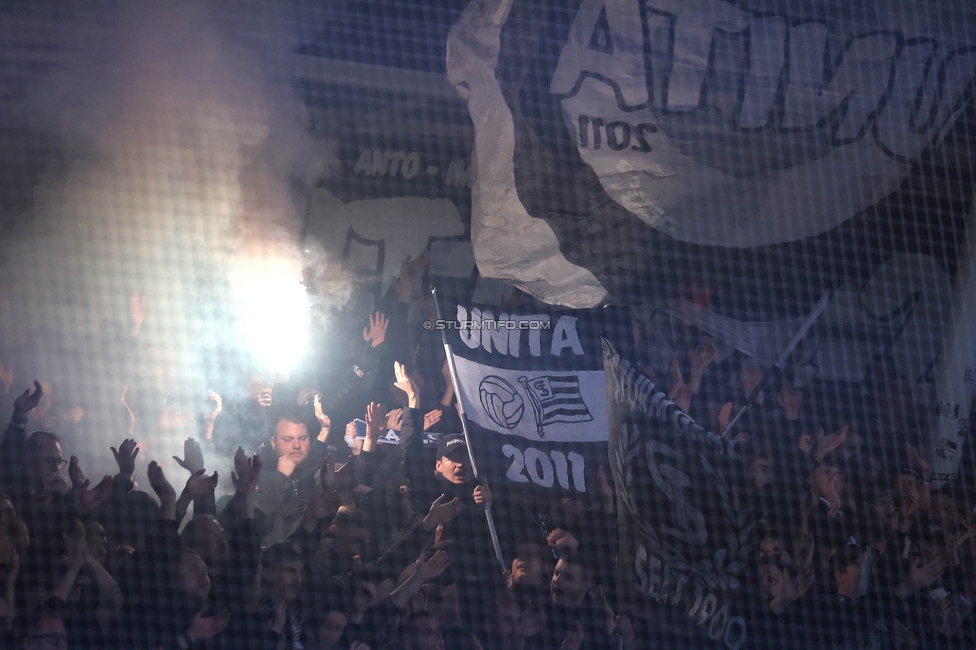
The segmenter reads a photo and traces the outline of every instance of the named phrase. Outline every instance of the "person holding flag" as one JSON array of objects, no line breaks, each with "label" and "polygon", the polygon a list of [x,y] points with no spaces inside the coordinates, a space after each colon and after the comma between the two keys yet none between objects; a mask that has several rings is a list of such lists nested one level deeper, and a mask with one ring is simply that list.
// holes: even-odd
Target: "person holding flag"
[{"label": "person holding flag", "polygon": [[406,394],[408,403],[403,413],[401,436],[404,470],[415,512],[443,510],[445,522],[436,532],[435,545],[447,549],[451,562],[448,572],[457,589],[459,606],[470,609],[468,617],[462,612],[461,620],[478,620],[478,613],[484,610],[496,591],[504,585],[503,576],[495,561],[490,533],[483,511],[492,503],[492,493],[487,484],[475,481],[470,465],[469,452],[463,436],[444,436],[433,457],[423,446],[423,413],[418,407],[420,403],[419,391],[401,362],[395,362],[396,386]]}]

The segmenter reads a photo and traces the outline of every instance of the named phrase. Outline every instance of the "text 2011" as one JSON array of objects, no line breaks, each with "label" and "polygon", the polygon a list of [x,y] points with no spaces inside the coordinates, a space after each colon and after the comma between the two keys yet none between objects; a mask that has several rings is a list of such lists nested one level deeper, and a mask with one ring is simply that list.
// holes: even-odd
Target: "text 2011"
[{"label": "text 2011", "polygon": [[647,153],[652,151],[652,145],[647,141],[647,136],[656,132],[658,127],[652,123],[641,122],[633,125],[623,120],[608,121],[602,118],[580,115],[578,121],[579,148],[601,149],[604,145],[617,152],[628,148],[637,152]]}]

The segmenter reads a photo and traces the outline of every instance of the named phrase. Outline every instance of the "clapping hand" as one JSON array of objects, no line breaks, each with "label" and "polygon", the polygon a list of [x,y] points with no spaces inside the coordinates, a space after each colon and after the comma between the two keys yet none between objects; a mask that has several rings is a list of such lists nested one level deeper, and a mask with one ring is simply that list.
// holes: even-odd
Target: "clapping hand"
[{"label": "clapping hand", "polygon": [[326,442],[326,441],[331,430],[331,419],[323,410],[320,394],[316,392],[313,396],[313,408],[315,416],[321,427],[321,429],[317,439],[321,442]]},{"label": "clapping hand", "polygon": [[69,475],[72,485],[72,490],[82,511],[90,512],[108,498],[112,491],[113,485],[112,477],[107,475],[93,488],[89,489],[90,482],[85,476],[79,466],[77,456],[71,456],[69,463]]},{"label": "clapping hand", "polygon": [[33,383],[34,387],[34,391],[26,390],[15,400],[14,407],[15,415],[24,416],[38,405],[43,395],[43,391],[40,383],[36,379]]},{"label": "clapping hand", "polygon": [[440,525],[450,522],[458,515],[463,507],[458,498],[448,501],[446,495],[441,494],[432,504],[428,513],[424,519],[422,525],[428,532],[433,531]]}]

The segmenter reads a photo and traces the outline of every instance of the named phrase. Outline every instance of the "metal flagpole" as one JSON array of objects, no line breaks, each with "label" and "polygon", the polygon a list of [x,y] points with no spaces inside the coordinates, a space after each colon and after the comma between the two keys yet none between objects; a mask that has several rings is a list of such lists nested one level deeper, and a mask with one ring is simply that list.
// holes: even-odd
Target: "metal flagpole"
[{"label": "metal flagpole", "polygon": [[[445,330],[441,329],[442,341],[444,348],[462,426],[462,430],[468,453],[473,475],[480,482],[480,477],[473,451],[461,394],[454,355],[446,336]],[[490,506],[486,504],[485,515],[495,555],[503,573],[508,569],[503,558],[497,533]],[[432,287],[431,293],[438,322],[443,322],[442,315],[437,297],[436,288]]]},{"label": "metal flagpole", "polygon": [[775,372],[781,370],[790,355],[825,309],[829,302],[831,293],[828,289],[823,295],[786,346],[770,369],[763,377],[759,383],[749,396],[743,406],[723,430],[721,434],[723,438],[728,436],[733,426],[741,417],[770,381]]}]

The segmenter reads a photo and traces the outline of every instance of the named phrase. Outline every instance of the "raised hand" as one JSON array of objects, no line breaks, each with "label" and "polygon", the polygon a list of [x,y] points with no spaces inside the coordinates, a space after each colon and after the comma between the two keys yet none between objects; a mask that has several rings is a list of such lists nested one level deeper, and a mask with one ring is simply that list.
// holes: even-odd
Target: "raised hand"
[{"label": "raised hand", "polygon": [[134,337],[137,336],[145,319],[147,314],[146,301],[146,296],[139,290],[134,290],[130,299],[130,315],[132,322],[132,326],[129,334]]},{"label": "raised hand", "polygon": [[135,467],[135,463],[139,450],[135,439],[126,439],[120,445],[119,449],[112,447],[111,449],[119,468],[117,475],[122,481],[126,481],[131,480]]},{"label": "raised hand", "polygon": [[419,404],[419,395],[417,387],[407,373],[404,365],[397,360],[394,364],[394,368],[396,380],[394,386],[400,389],[407,395],[408,401],[408,406],[415,409]]},{"label": "raised hand", "polygon": [[248,495],[252,493],[256,488],[261,469],[262,464],[260,456],[256,454],[250,457],[245,454],[242,448],[238,448],[234,461],[236,467],[231,476],[233,484],[237,492]]},{"label": "raised hand", "polygon": [[210,477],[205,474],[206,469],[201,469],[191,475],[187,480],[185,486],[185,491],[194,498],[200,497],[214,492],[218,483],[218,473],[215,471]]},{"label": "raised hand", "polygon": [[439,550],[428,560],[420,565],[418,571],[421,573],[422,581],[427,582],[434,579],[446,570],[450,564],[450,560],[447,552],[443,550]]},{"label": "raised hand", "polygon": [[315,416],[321,427],[318,440],[325,443],[331,429],[331,419],[324,411],[322,405],[320,394],[316,393],[313,396],[313,408]]},{"label": "raised hand", "polygon": [[818,462],[823,460],[824,457],[841,446],[846,442],[849,430],[849,426],[845,425],[839,430],[828,436],[824,435],[823,427],[818,427],[816,443],[816,448],[815,457]]},{"label": "raised hand", "polygon": [[107,475],[93,488],[89,490],[90,481],[85,476],[79,466],[77,456],[71,456],[68,469],[73,491],[80,508],[85,512],[89,512],[102,503],[111,493],[113,485],[112,477]]},{"label": "raised hand", "polygon": [[458,597],[456,585],[452,584],[445,588],[442,594],[440,607],[437,615],[445,625],[457,626],[460,622],[460,614]]},{"label": "raised hand", "polygon": [[579,546],[579,542],[572,534],[565,530],[557,528],[550,533],[547,538],[547,542],[549,546],[557,551],[561,549],[576,550]]},{"label": "raised hand", "polygon": [[40,383],[36,379],[33,383],[34,387],[34,391],[26,390],[15,400],[14,407],[15,415],[24,416],[39,404],[43,395],[43,391]]},{"label": "raised hand", "polygon": [[424,426],[423,431],[429,431],[441,418],[443,413],[441,409],[435,409],[425,414],[424,419]]},{"label": "raised hand", "polygon": [[176,497],[175,490],[166,478],[160,465],[155,461],[151,461],[148,466],[147,471],[147,475],[151,486],[164,505],[171,503],[175,505]]},{"label": "raised hand", "polygon": [[209,399],[214,402],[214,407],[207,419],[211,422],[215,420],[219,416],[222,411],[222,396],[212,389],[208,389],[207,394]]},{"label": "raised hand", "polygon": [[378,310],[376,313],[369,316],[369,325],[363,329],[363,337],[365,341],[370,343],[372,348],[376,348],[384,342],[389,323],[389,319]]},{"label": "raised hand", "polygon": [[440,525],[450,522],[459,514],[463,507],[458,498],[448,501],[447,496],[442,494],[432,504],[428,513],[424,519],[422,525],[428,532],[433,531]]},{"label": "raised hand", "polygon": [[384,413],[381,405],[375,402],[371,402],[367,407],[365,417],[366,425],[366,434],[368,438],[374,441],[379,437],[387,421],[386,414]]},{"label": "raised hand", "polygon": [[184,469],[193,474],[205,468],[204,460],[202,450],[199,443],[193,438],[187,438],[184,443],[184,458],[182,459],[173,455],[173,459]]}]

